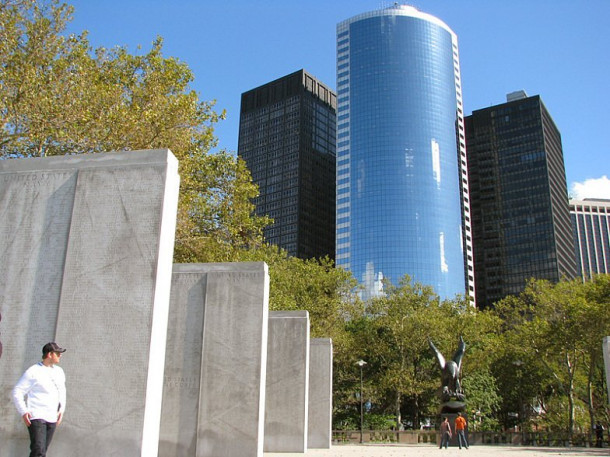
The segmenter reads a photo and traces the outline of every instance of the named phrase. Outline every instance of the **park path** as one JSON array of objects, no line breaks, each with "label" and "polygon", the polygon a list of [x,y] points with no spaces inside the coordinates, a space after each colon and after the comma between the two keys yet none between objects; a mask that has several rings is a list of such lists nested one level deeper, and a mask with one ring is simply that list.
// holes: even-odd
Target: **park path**
[{"label": "park path", "polygon": [[326,450],[312,449],[304,454],[264,453],[264,457],[289,457],[301,455],[305,457],[445,457],[455,457],[459,456],[468,457],[560,457],[610,456],[610,449],[584,448],[525,447],[517,446],[512,447],[504,446],[488,446],[480,445],[472,446],[468,449],[460,449],[456,447],[441,450],[431,445],[391,445],[387,444],[379,445],[364,444],[366,445],[338,445]]}]

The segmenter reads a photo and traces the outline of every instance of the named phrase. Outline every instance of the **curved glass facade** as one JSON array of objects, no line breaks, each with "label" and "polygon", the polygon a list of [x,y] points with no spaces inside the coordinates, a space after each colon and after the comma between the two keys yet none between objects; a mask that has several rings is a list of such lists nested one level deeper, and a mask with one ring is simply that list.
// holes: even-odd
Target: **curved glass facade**
[{"label": "curved glass facade", "polygon": [[381,279],[386,278],[395,284],[406,274],[425,285],[431,285],[443,299],[466,292],[465,266],[463,214],[467,185],[457,43],[455,34],[442,22],[409,6],[397,5],[390,8],[361,15],[339,24],[337,30],[337,92],[338,102],[337,135],[337,264],[351,270],[366,288],[365,299],[382,291]]}]

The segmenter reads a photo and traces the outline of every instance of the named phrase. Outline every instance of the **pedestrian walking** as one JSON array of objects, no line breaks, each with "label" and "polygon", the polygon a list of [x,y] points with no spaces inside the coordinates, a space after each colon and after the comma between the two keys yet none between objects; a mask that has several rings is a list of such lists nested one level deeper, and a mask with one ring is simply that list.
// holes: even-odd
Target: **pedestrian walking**
[{"label": "pedestrian walking", "polygon": [[444,444],[445,449],[447,449],[450,439],[451,441],[452,435],[452,431],[447,417],[446,416],[440,426],[441,438],[440,449],[442,449]]},{"label": "pedestrian walking", "polygon": [[468,443],[465,434],[465,430],[467,423],[460,412],[458,415],[455,421],[455,428],[457,436],[458,441],[458,445],[461,450],[462,444],[468,450]]},{"label": "pedestrian walking", "polygon": [[13,401],[28,430],[30,438],[30,457],[45,457],[56,428],[62,421],[66,405],[65,375],[61,367],[56,365],[60,363],[61,355],[67,350],[51,342],[44,345],[42,351],[42,361],[28,368],[23,374],[15,386],[12,392]]},{"label": "pedestrian walking", "polygon": [[598,421],[595,426],[596,438],[596,447],[603,447],[603,440],[604,428],[602,424]]}]

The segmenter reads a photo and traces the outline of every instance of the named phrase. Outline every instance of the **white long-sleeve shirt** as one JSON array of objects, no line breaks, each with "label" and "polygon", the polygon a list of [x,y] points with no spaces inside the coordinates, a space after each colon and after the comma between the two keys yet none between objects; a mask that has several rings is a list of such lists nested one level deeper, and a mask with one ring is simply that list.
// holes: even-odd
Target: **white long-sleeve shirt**
[{"label": "white long-sleeve shirt", "polygon": [[12,392],[13,401],[21,417],[28,411],[31,415],[30,419],[41,419],[53,423],[57,422],[59,412],[65,412],[66,400],[65,375],[62,368],[56,365],[47,367],[41,361],[26,370],[15,386]]}]

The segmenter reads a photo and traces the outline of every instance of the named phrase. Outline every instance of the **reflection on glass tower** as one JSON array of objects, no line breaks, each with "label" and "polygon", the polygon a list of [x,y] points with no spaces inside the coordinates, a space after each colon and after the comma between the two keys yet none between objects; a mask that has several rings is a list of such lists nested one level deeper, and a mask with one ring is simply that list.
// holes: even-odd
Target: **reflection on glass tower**
[{"label": "reflection on glass tower", "polygon": [[383,293],[382,280],[387,279],[395,285],[406,273],[414,280],[433,287],[443,299],[466,292],[474,299],[468,192],[458,49],[456,35],[441,21],[410,6],[396,4],[389,8],[362,14],[337,25],[337,199],[336,260],[338,265],[350,270],[365,287],[364,299]]}]

